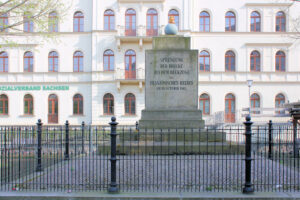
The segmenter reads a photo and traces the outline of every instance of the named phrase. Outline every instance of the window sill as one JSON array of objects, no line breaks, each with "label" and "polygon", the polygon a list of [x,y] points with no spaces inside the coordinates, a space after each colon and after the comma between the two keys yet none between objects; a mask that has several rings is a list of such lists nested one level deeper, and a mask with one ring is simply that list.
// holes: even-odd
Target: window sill
[{"label": "window sill", "polygon": [[7,115],[0,115],[0,118],[9,118],[11,116]]},{"label": "window sill", "polygon": [[114,73],[116,71],[114,70],[103,70],[99,72],[108,73]]},{"label": "window sill", "polygon": [[86,115],[82,114],[74,114],[72,115],[68,116],[70,117],[86,117]]},{"label": "window sill", "polygon": [[37,117],[35,115],[31,115],[27,114],[29,115],[21,115],[18,117],[30,118]]},{"label": "window sill", "polygon": [[123,115],[120,117],[128,117],[133,118],[138,116],[136,115]]},{"label": "window sill", "polygon": [[114,117],[116,115],[113,114],[111,115],[100,115],[100,117]]}]

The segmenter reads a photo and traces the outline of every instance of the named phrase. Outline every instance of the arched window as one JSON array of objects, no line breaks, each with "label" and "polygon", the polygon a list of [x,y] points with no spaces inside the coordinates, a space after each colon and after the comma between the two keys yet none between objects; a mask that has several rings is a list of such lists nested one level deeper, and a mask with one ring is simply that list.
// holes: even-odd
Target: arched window
[{"label": "arched window", "polygon": [[128,115],[135,115],[136,113],[136,108],[135,108],[136,106],[135,97],[132,93],[128,93],[125,97],[125,114]]},{"label": "arched window", "polygon": [[0,55],[0,72],[8,72],[8,54],[5,52],[1,52]]},{"label": "arched window", "polygon": [[83,115],[83,99],[82,95],[78,94],[75,94],[73,98],[73,114],[76,115]]},{"label": "arched window", "polygon": [[158,34],[158,14],[156,10],[152,8],[147,11],[147,36],[157,36]]},{"label": "arched window", "polygon": [[256,110],[260,108],[260,96],[257,94],[252,94],[250,98],[251,102],[251,113],[255,114],[259,114],[261,112],[258,110]]},{"label": "arched window", "polygon": [[225,55],[225,71],[235,71],[235,53],[232,51],[227,51]]},{"label": "arched window", "polygon": [[284,12],[281,11],[277,13],[276,16],[276,32],[285,32],[286,30],[286,17],[284,13]]},{"label": "arched window", "polygon": [[24,96],[24,115],[33,115],[33,108],[34,104],[33,103],[33,99],[32,95],[28,94]]},{"label": "arched window", "polygon": [[82,12],[78,11],[76,13],[75,11],[73,22],[73,31],[76,32],[83,32],[84,30],[84,16]]},{"label": "arched window", "polygon": [[227,94],[225,98],[225,122],[228,123],[234,123],[235,121],[235,96],[232,94]]},{"label": "arched window", "polygon": [[[276,95],[275,100],[275,108],[281,108],[281,107],[285,102],[285,97],[284,95],[280,93],[281,94]],[[276,109],[276,114],[284,114],[284,110],[282,111],[277,111]]]},{"label": "arched window", "polygon": [[111,50],[106,50],[103,55],[104,65],[104,71],[113,71],[114,69],[114,52]]},{"label": "arched window", "polygon": [[80,51],[76,51],[73,56],[73,71],[76,72],[83,72],[83,61],[84,57],[82,52]]},{"label": "arched window", "polygon": [[261,30],[261,18],[260,14],[256,11],[255,11],[251,13],[251,32],[260,32]]},{"label": "arched window", "polygon": [[113,11],[111,10],[106,10],[104,13],[104,30],[108,30],[107,31],[111,30],[115,30],[115,16]]},{"label": "arched window", "polygon": [[8,98],[5,94],[1,94],[3,95],[0,95],[0,115],[8,115]]},{"label": "arched window", "polygon": [[206,51],[201,51],[199,57],[199,59],[200,71],[210,71],[210,54]]},{"label": "arched window", "polygon": [[126,51],[125,56],[125,79],[136,79],[136,55],[135,51],[131,50],[127,50],[129,51]]},{"label": "arched window", "polygon": [[48,58],[49,72],[58,72],[58,62],[59,56],[58,58],[58,53],[54,51],[52,51],[51,53],[50,51]]},{"label": "arched window", "polygon": [[58,123],[58,98],[55,94],[51,94],[50,96],[49,94],[48,103],[48,123],[52,124],[57,123]]},{"label": "arched window", "polygon": [[258,71],[262,70],[260,68],[261,63],[260,65],[261,62],[260,57],[260,53],[257,51],[252,51],[250,57],[250,61],[251,71]]},{"label": "arched window", "polygon": [[6,32],[8,31],[7,26],[8,28],[8,14],[6,13],[2,14],[0,14],[0,32]]},{"label": "arched window", "polygon": [[113,115],[114,113],[114,99],[113,95],[108,93],[109,94],[105,94],[103,98],[103,107],[104,115]]},{"label": "arched window", "polygon": [[175,21],[175,23],[179,31],[179,12],[177,10],[173,9],[169,11],[168,16],[168,21],[169,21],[171,16],[173,16]]},{"label": "arched window", "polygon": [[279,71],[284,72],[286,69],[286,57],[284,52],[282,51],[278,51],[276,54],[276,71]]},{"label": "arched window", "polygon": [[206,94],[202,94],[200,97],[199,102],[200,106],[200,110],[201,110],[203,115],[209,115],[210,113],[210,97]]},{"label": "arched window", "polygon": [[235,32],[236,30],[236,17],[234,13],[230,11],[226,13],[225,18],[225,31],[231,32]]},{"label": "arched window", "polygon": [[49,32],[58,32],[58,16],[56,12],[51,12],[49,15],[49,23],[48,21],[49,25],[48,23]]},{"label": "arched window", "polygon": [[136,36],[136,11],[133,9],[129,9],[126,11],[125,18],[125,35],[128,36]]},{"label": "arched window", "polygon": [[204,11],[200,13],[200,32],[209,32],[210,30],[210,16],[208,12]]},{"label": "arched window", "polygon": [[33,60],[33,53],[31,52],[25,52],[24,57],[24,72],[33,72],[33,63],[34,65]]},{"label": "arched window", "polygon": [[32,19],[32,15],[29,13],[25,13],[24,16],[24,21],[23,19],[24,23],[23,24],[24,32],[33,32],[34,27],[34,23]]}]

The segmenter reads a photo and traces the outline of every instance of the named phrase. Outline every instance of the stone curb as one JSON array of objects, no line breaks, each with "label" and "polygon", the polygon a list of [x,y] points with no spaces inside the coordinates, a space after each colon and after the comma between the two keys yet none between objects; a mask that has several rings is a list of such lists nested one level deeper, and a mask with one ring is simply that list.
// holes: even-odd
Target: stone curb
[{"label": "stone curb", "polygon": [[193,193],[195,194],[187,193],[123,193],[114,195],[103,192],[92,192],[64,193],[52,192],[54,193],[44,192],[0,192],[0,200],[38,200],[87,200],[150,200],[166,199],[171,200],[192,200],[196,199],[209,200],[227,200],[231,199],[242,200],[269,200],[273,199],[288,200],[300,200],[300,193],[286,193],[282,192],[274,193],[267,192],[263,193],[257,193],[249,195],[245,195],[240,193],[235,193],[231,192],[225,193]]}]

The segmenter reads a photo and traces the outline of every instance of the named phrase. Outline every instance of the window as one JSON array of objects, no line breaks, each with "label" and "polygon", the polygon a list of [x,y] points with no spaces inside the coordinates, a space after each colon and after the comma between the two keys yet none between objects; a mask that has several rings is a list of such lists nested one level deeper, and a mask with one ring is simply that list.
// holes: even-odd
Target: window
[{"label": "window", "polygon": [[171,16],[173,16],[175,21],[175,23],[179,31],[179,12],[177,10],[173,9],[169,11],[168,16],[168,21],[169,21]]},{"label": "window", "polygon": [[[285,97],[284,95],[280,93],[281,94],[276,95],[275,100],[275,108],[281,108],[281,107],[285,102]],[[276,109],[276,114],[284,114],[284,110],[278,111]]]},{"label": "window", "polygon": [[251,102],[251,113],[256,114],[260,114],[260,111],[256,109],[259,109],[260,107],[260,98],[258,94],[252,94],[250,98]]},{"label": "window", "polygon": [[23,22],[24,21],[23,25],[24,27],[24,32],[33,32],[34,26],[33,20],[32,19],[32,15],[29,13],[25,13],[24,18]]},{"label": "window", "polygon": [[147,36],[157,36],[158,34],[158,14],[156,10],[152,8],[153,9],[149,9],[147,13]]},{"label": "window", "polygon": [[252,51],[250,57],[250,61],[251,71],[260,71],[260,64],[261,62],[260,57],[260,53],[257,51]]},{"label": "window", "polygon": [[201,110],[203,115],[209,115],[210,113],[210,97],[206,94],[202,94],[200,97],[199,101],[200,105],[200,110]]},{"label": "window", "polygon": [[225,98],[225,122],[228,123],[234,123],[235,121],[235,96],[232,94],[227,94]]},{"label": "window", "polygon": [[235,55],[233,51],[227,51],[225,57],[225,71],[235,71]]},{"label": "window", "polygon": [[8,14],[6,13],[2,14],[0,14],[0,32],[6,32],[8,31],[7,26],[8,28]]},{"label": "window", "polygon": [[82,12],[78,11],[76,13],[75,11],[73,22],[73,31],[76,32],[83,32],[84,30],[84,16]]},{"label": "window", "polygon": [[261,18],[260,14],[256,11],[255,11],[251,13],[251,32],[260,32],[261,30]]},{"label": "window", "polygon": [[73,114],[76,115],[83,115],[83,99],[82,95],[78,94],[76,94],[75,96],[74,94],[73,101]]},{"label": "window", "polygon": [[200,71],[210,71],[210,54],[206,51],[201,51],[200,54],[199,59]]},{"label": "window", "polygon": [[33,72],[33,53],[31,52],[25,52],[24,57],[24,72]]},{"label": "window", "polygon": [[125,79],[136,79],[136,55],[135,51],[131,50],[127,50],[129,51],[126,51],[125,56]]},{"label": "window", "polygon": [[225,31],[230,32],[235,32],[236,30],[236,17],[234,13],[230,11],[226,13],[225,20]]},{"label": "window", "polygon": [[284,52],[282,51],[278,51],[276,54],[276,71],[284,72],[286,69],[286,57]]},{"label": "window", "polygon": [[126,11],[125,20],[125,35],[128,36],[136,36],[136,13],[134,9],[129,9]]},{"label": "window", "polygon": [[204,11],[200,13],[200,32],[209,32],[210,30],[210,15],[206,12]]},{"label": "window", "polygon": [[24,96],[24,114],[27,115],[33,115],[33,99],[32,95],[28,94]]},{"label": "window", "polygon": [[48,58],[49,72],[58,72],[58,60],[59,58],[57,52],[53,51],[51,53],[50,51]]},{"label": "window", "polygon": [[128,93],[125,97],[125,114],[128,115],[135,115],[136,112],[135,107],[136,103],[135,101],[135,97],[132,93]]},{"label": "window", "polygon": [[113,71],[114,69],[114,52],[111,50],[106,50],[104,53],[103,58],[104,56],[104,71]]},{"label": "window", "polygon": [[103,98],[103,107],[104,115],[113,115],[114,113],[114,99],[113,95],[108,93],[109,94],[105,94]]},{"label": "window", "polygon": [[281,11],[277,13],[276,16],[276,32],[285,32],[286,30],[286,18],[284,12]]},{"label": "window", "polygon": [[50,124],[54,124],[58,123],[58,98],[55,94],[51,94],[50,96],[49,94],[48,103],[48,123]]},{"label": "window", "polygon": [[8,115],[8,98],[5,94],[1,94],[3,95],[0,95],[0,115]]},{"label": "window", "polygon": [[49,25],[48,23],[49,28],[49,32],[58,32],[58,17],[56,12],[51,12],[49,15],[49,23],[48,21]]},{"label": "window", "polygon": [[1,52],[0,55],[0,72],[8,72],[8,54],[5,52]]},{"label": "window", "polygon": [[104,30],[108,30],[107,31],[111,30],[115,30],[115,19],[114,12],[111,10],[106,10],[104,13]]},{"label": "window", "polygon": [[80,51],[76,51],[73,56],[73,71],[76,72],[83,72],[83,59],[84,57],[82,52]]}]

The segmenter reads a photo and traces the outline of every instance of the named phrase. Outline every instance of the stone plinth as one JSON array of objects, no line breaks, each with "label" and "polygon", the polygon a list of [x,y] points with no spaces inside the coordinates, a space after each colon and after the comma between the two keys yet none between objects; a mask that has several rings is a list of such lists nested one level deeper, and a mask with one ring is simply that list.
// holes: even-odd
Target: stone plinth
[{"label": "stone plinth", "polygon": [[140,121],[140,128],[200,128],[204,126],[204,123],[201,112],[198,108],[198,50],[190,50],[190,37],[174,36],[166,36],[164,37],[157,37],[153,38],[153,50],[146,50],[146,67],[145,100],[145,110],[142,111],[142,117]]}]

